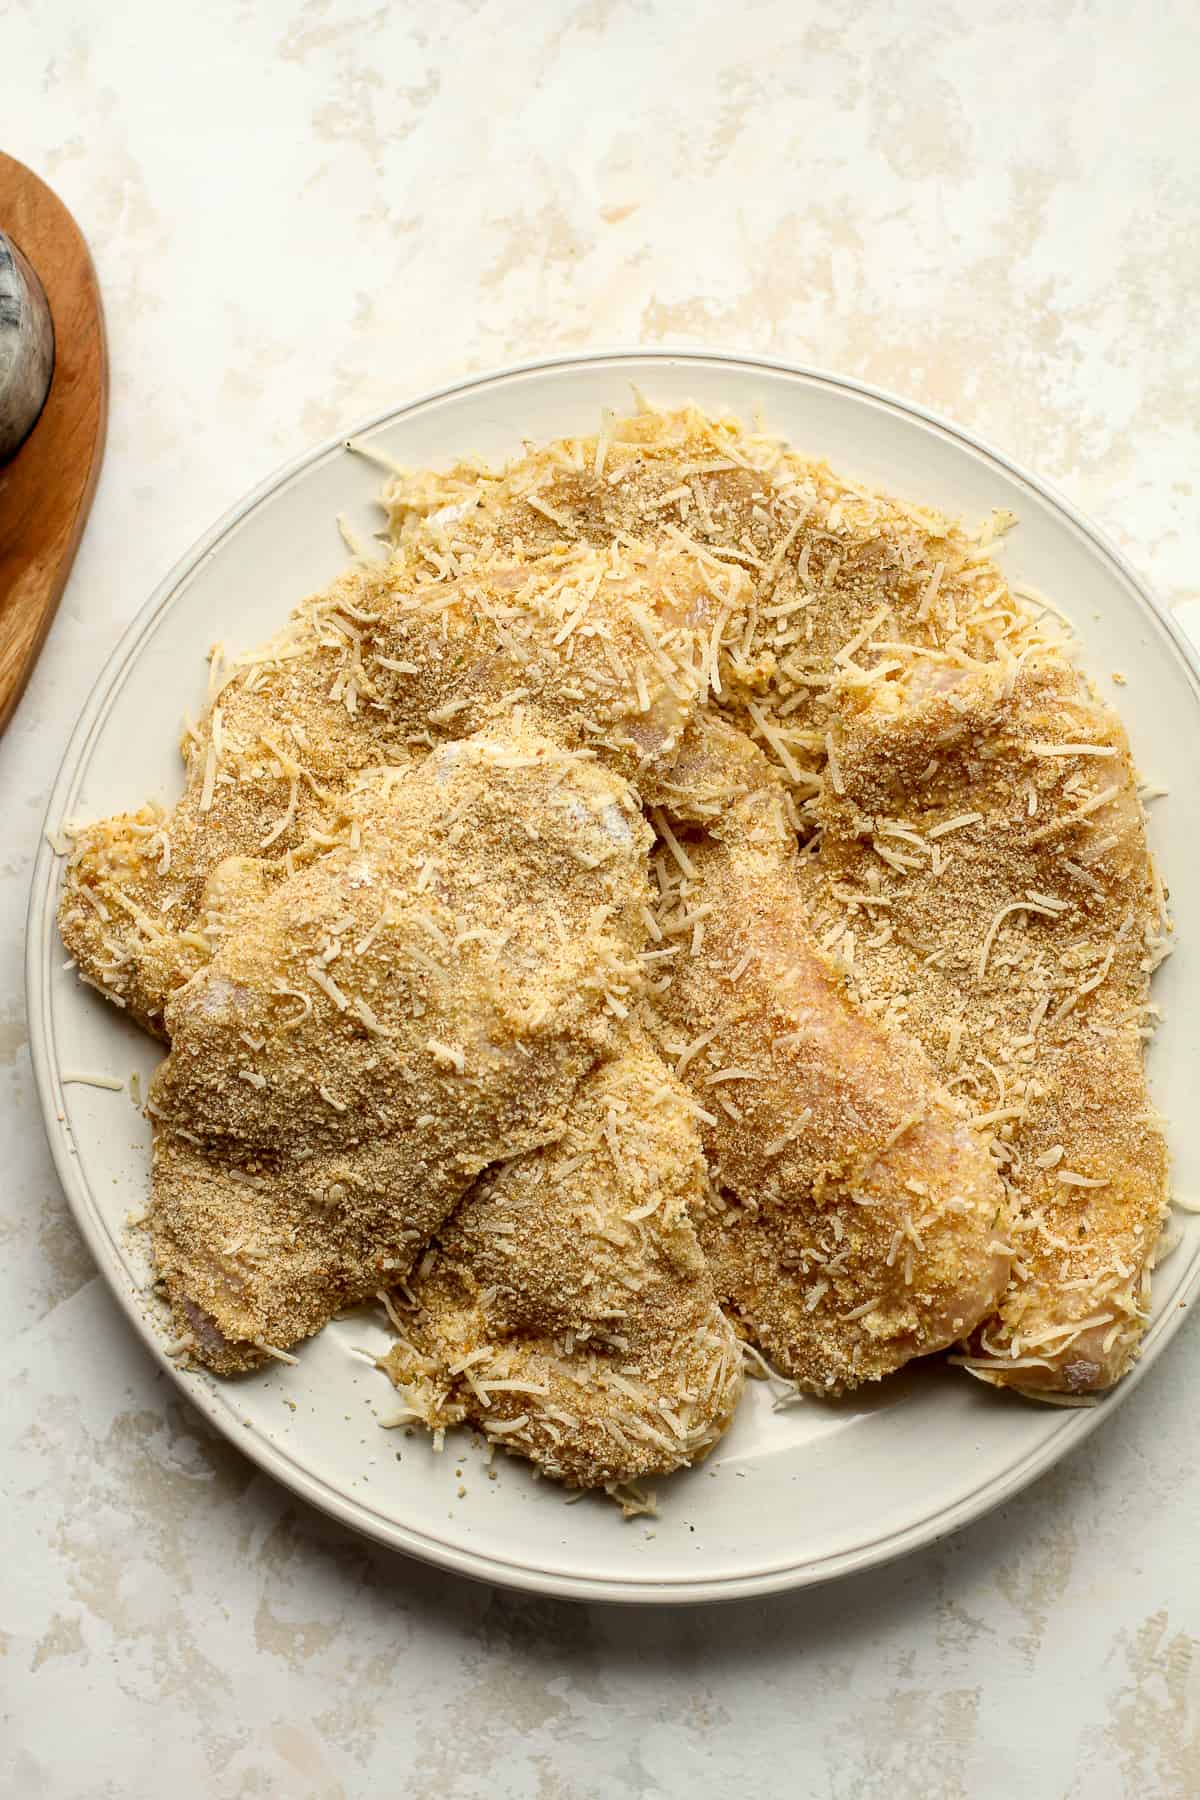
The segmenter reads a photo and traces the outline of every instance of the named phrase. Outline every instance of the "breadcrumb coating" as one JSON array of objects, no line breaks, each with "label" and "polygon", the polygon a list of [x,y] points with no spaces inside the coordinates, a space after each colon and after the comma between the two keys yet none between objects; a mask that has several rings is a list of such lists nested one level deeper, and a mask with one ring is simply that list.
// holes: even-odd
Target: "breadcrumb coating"
[{"label": "breadcrumb coating", "polygon": [[648,832],[624,782],[536,735],[508,733],[446,745],[413,770],[367,778],[352,800],[359,836],[275,888],[253,917],[167,1005],[171,1051],[153,1080],[148,1106],[158,1131],[150,1225],[157,1263],[184,1331],[196,1332],[198,1355],[220,1369],[248,1366],[320,1328],[338,1307],[406,1274],[427,1239],[487,1165],[550,1141],[562,1132],[576,1084],[608,1049],[638,990]]},{"label": "breadcrumb coating", "polygon": [[[708,839],[675,844],[675,867],[660,863],[659,927],[679,947],[657,1000],[663,1046],[702,1112],[702,1136],[714,1187],[698,1230],[719,1293],[749,1336],[797,1383],[816,1392],[839,1392],[958,1341],[990,1313],[1008,1278],[1005,1194],[985,1149],[913,1040],[865,1015],[848,996],[844,979],[814,946],[801,889],[799,856],[783,836],[781,806],[768,789],[734,801]],[[686,769],[694,787],[700,770],[712,781],[724,752],[743,781],[751,777],[760,754],[724,727]]]},{"label": "breadcrumb coating", "polygon": [[425,1253],[401,1302],[401,1340],[384,1361],[414,1414],[435,1430],[467,1420],[499,1445],[533,1460],[545,1473],[576,1486],[616,1488],[689,1465],[706,1454],[732,1417],[742,1386],[742,1351],[720,1307],[689,1216],[701,1201],[706,1172],[699,1141],[684,1093],[639,1031],[626,1047],[595,1069],[578,1090],[564,1134],[552,1148],[508,1162],[482,1179]]},{"label": "breadcrumb coating", "polygon": [[976,1335],[967,1367],[996,1384],[1084,1393],[1112,1386],[1133,1359],[1146,1320],[1150,1273],[1167,1201],[1167,1157],[1160,1124],[1147,1102],[1143,1067],[1150,972],[1167,947],[1163,897],[1146,850],[1144,820],[1124,730],[1068,665],[1051,658],[1026,664],[1010,688],[998,670],[914,666],[906,679],[879,690],[842,692],[834,739],[843,792],[824,791],[822,855],[805,870],[814,890],[814,930],[845,952],[846,934],[854,941],[852,987],[861,1005],[911,1031],[987,1132],[1012,1205],[1013,1274],[996,1315]]},{"label": "breadcrumb coating", "polygon": [[206,714],[184,741],[186,791],[170,815],[146,810],[86,827],[77,835],[60,908],[62,937],[90,981],[160,1036],[168,999],[210,956],[229,921],[213,911],[211,883],[227,858],[263,863],[265,880],[310,864],[339,840],[347,784],[368,767],[408,767],[436,744],[529,717],[566,747],[587,748],[623,777],[650,780],[670,759],[688,720],[708,694],[724,633],[746,604],[749,583],[742,570],[708,571],[690,554],[669,543],[657,550],[634,546],[554,552],[531,563],[506,550],[475,556],[469,569],[440,580],[403,562],[353,571],[298,609],[286,631],[226,669]]}]

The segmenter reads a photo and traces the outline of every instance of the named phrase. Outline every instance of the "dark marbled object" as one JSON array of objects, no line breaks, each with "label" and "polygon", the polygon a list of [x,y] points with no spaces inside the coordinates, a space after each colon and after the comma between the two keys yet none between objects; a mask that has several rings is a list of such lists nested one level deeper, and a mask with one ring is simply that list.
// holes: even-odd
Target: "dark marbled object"
[{"label": "dark marbled object", "polygon": [[35,425],[49,390],[54,362],[54,330],[46,298],[37,276],[16,245],[0,233],[0,464],[13,455]]}]

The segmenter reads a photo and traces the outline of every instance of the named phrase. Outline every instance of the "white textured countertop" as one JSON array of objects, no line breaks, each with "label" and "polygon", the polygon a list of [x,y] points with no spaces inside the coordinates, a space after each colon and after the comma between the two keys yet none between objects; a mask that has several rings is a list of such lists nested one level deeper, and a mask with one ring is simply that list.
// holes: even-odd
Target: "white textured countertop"
[{"label": "white textured countertop", "polygon": [[0,1466],[7,1495],[0,1601],[0,1793],[6,1799],[419,1796],[544,1800],[701,1795],[1102,1800],[1200,1795],[1200,1331],[1187,1330],[1083,1451],[1019,1500],[945,1544],[880,1572],[771,1602],[645,1614],[524,1599],[446,1576],[361,1542],[291,1499],[204,1427],[145,1355],[97,1277],[66,1210],[43,1143],[30,1072],[22,984],[23,910],[45,799],[72,721],[121,629],[174,559],[241,492],[302,447],[431,384],[509,359],[614,343],[738,344],[844,370],[948,412],[1051,478],[1100,522],[1200,634],[1196,530],[1199,42],[1188,1],[898,0],[887,6],[708,0],[447,0],[443,5],[139,0],[0,0],[2,145],[56,185],[91,240],[108,309],[113,383],[108,455],[84,546],[42,661],[0,749],[0,1243]]}]

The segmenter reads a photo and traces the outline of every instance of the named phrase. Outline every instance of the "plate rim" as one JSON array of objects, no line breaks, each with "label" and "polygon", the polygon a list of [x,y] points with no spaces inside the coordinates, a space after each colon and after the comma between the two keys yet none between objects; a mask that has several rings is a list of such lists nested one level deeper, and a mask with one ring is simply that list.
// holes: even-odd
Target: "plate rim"
[{"label": "plate rim", "polygon": [[467,1549],[385,1516],[312,1472],[246,1421],[202,1379],[172,1362],[129,1281],[118,1280],[110,1242],[59,1120],[48,982],[60,861],[50,845],[66,795],[116,694],[122,676],[150,629],[172,605],[192,573],[243,520],[276,491],[350,441],[437,402],[521,376],[641,359],[769,372],[852,393],[917,420],[1002,468],[1044,500],[1114,566],[1145,616],[1174,649],[1200,702],[1200,654],[1118,546],[1058,489],[976,433],[923,405],[853,376],[780,357],[733,348],[658,345],[601,348],[509,363],[435,386],[331,436],[283,463],[240,498],[178,558],[125,627],[97,676],[65,746],[48,800],[31,876],[27,915],[25,979],[31,1060],[40,1111],[51,1158],[68,1204],[110,1293],[158,1365],[222,1435],[283,1486],[338,1522],[387,1546],[464,1576],[543,1595],[596,1602],[679,1605],[766,1596],[877,1567],[939,1540],[1012,1498],[1079,1445],[1127,1398],[1184,1321],[1200,1282],[1200,1257],[1178,1291],[1177,1304],[1153,1322],[1144,1339],[1138,1363],[1096,1407],[1064,1410],[1060,1422],[1020,1460],[952,1503],[864,1545],[753,1572],[714,1577],[672,1576],[628,1579],[548,1571],[481,1550]]}]

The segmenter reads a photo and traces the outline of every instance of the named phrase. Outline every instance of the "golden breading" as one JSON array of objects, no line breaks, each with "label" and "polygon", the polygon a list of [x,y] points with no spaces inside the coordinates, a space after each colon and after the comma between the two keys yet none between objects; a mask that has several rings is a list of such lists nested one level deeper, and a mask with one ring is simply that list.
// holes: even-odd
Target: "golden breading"
[{"label": "golden breading", "polygon": [[1144,1328],[1150,1271],[1166,1202],[1167,1157],[1159,1124],[1147,1103],[1143,1065],[1150,972],[1165,948],[1163,903],[1146,847],[1144,821],[1123,728],[1074,671],[1057,657],[1030,661],[1018,675],[926,657],[911,662],[903,678],[843,689],[833,742],[838,780],[824,790],[821,856],[807,867],[816,931],[851,967],[853,990],[870,1012],[897,1020],[921,1040],[941,1075],[969,1100],[980,1128],[988,1130],[1013,1203],[1014,1275],[997,1313],[978,1333],[968,1367],[999,1384],[1080,1392],[1108,1387],[1127,1369]]},{"label": "golden breading", "polygon": [[78,835],[68,869],[59,914],[62,936],[79,965],[81,977],[155,1036],[165,1037],[164,1010],[171,996],[208,962],[225,938],[255,911],[275,883],[290,872],[287,864],[231,854],[215,862],[205,876],[169,882],[165,870],[168,816],[148,805],[134,815],[120,815],[90,826]]},{"label": "golden breading", "polygon": [[353,572],[298,609],[288,630],[234,664],[206,714],[184,743],[188,787],[171,815],[124,816],[87,827],[77,837],[59,910],[63,937],[85,977],[159,1034],[169,995],[211,955],[216,939],[206,912],[207,884],[215,869],[230,856],[302,867],[337,842],[344,824],[346,786],[367,766],[406,766],[437,742],[461,738],[522,711],[564,745],[588,748],[626,778],[649,778],[670,759],[688,719],[707,695],[722,636],[745,605],[748,581],[741,569],[710,571],[670,543],[653,552],[631,546],[548,555],[535,563],[499,552],[444,580],[397,562]]},{"label": "golden breading", "polygon": [[219,1368],[245,1366],[319,1328],[338,1306],[378,1287],[385,1264],[396,1278],[486,1165],[543,1143],[560,1134],[575,1085],[611,1042],[638,989],[647,830],[625,784],[599,767],[528,733],[479,737],[441,748],[411,773],[369,779],[354,801],[353,840],[273,889],[255,915],[169,1003],[165,1023],[173,1048],[153,1081],[149,1109],[161,1134],[150,1219],[157,1261],[184,1331],[195,1330],[197,1355]]},{"label": "golden breading", "polygon": [[401,471],[384,488],[397,551],[413,565],[437,568],[500,548],[535,556],[585,543],[602,547],[631,540],[687,552],[712,573],[744,569],[751,596],[725,637],[714,703],[766,747],[800,808],[815,797],[824,760],[833,678],[868,643],[884,645],[889,659],[915,644],[937,647],[952,639],[974,656],[1009,661],[1048,635],[1040,611],[1012,592],[986,552],[1013,517],[995,513],[974,538],[935,509],[904,504],[836,474],[824,463],[793,451],[778,436],[688,407],[607,419],[601,435],[561,440],[524,454],[498,473],[467,462],[444,472]]},{"label": "golden breading", "polygon": [[203,886],[192,882],[185,888],[187,926],[178,930],[169,913],[185,894],[168,895],[165,888],[165,828],[171,821],[161,808],[147,804],[134,814],[121,814],[82,828],[75,836],[59,902],[58,920],[62,941],[78,965],[81,979],[155,1035],[163,1036],[162,1013],[166,998],[209,960],[213,949],[195,921],[202,904]]},{"label": "golden breading", "polygon": [[714,1189],[698,1230],[719,1293],[751,1338],[799,1384],[820,1392],[841,1391],[957,1341],[991,1310],[1007,1279],[1003,1189],[983,1148],[911,1039],[864,1016],[810,938],[794,848],[781,848],[764,795],[736,802],[720,823],[721,839],[674,841],[674,876],[660,859],[660,929],[673,949],[657,1000],[664,1047],[705,1115],[702,1135]]},{"label": "golden breading", "polygon": [[551,1148],[510,1161],[483,1179],[444,1226],[410,1282],[399,1342],[383,1363],[414,1413],[435,1430],[467,1420],[496,1442],[574,1486],[615,1488],[689,1465],[705,1455],[731,1420],[742,1386],[741,1349],[720,1308],[688,1214],[701,1200],[705,1175],[700,1145],[684,1092],[639,1032],[624,1050],[597,1068],[579,1088],[564,1136]]}]

